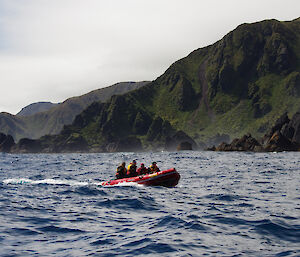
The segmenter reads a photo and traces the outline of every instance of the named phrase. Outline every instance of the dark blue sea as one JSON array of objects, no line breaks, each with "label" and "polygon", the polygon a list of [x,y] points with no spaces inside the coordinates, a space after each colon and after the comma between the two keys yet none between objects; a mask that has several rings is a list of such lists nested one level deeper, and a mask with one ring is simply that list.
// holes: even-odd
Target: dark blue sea
[{"label": "dark blue sea", "polygon": [[[0,154],[0,256],[161,256],[300,256],[300,153],[236,153],[190,152],[179,152],[90,154],[24,154],[20,155]],[[152,187],[138,186],[134,184],[110,187],[101,187],[99,182],[112,179],[118,164],[122,161],[129,162],[134,159],[147,165],[156,160],[161,170],[175,167],[182,176],[176,188]]]}]

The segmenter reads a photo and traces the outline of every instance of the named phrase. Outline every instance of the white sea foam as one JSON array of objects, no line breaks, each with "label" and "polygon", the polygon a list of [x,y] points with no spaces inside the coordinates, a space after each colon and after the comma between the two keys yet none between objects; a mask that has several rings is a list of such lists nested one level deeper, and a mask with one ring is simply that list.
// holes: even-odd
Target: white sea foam
[{"label": "white sea foam", "polygon": [[72,180],[63,180],[49,179],[37,180],[33,180],[25,178],[13,178],[9,179],[5,179],[3,182],[3,183],[8,184],[44,184],[57,185],[61,185],[80,186],[86,186],[90,184],[87,182],[83,182]]},{"label": "white sea foam", "polygon": [[[9,184],[35,184],[33,185],[40,184],[59,185],[79,186],[86,186],[90,185],[97,186],[102,186],[102,182],[83,182],[72,180],[65,180],[53,179],[33,180],[26,178],[13,178],[9,179],[5,179],[2,183]],[[131,182],[124,182],[114,185],[109,185],[109,187],[123,187],[130,186],[143,187],[143,185],[137,183]]]},{"label": "white sea foam", "polygon": [[112,185],[110,186],[113,187],[133,187],[131,186],[140,187],[144,187],[144,185],[133,182],[123,182],[118,184]]}]

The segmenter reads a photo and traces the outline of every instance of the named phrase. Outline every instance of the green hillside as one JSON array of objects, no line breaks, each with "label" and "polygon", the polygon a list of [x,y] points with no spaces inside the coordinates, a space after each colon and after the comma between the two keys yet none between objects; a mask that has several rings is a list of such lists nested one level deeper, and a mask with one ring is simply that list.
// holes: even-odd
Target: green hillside
[{"label": "green hillside", "polygon": [[219,41],[212,45],[194,51],[186,57],[172,64],[166,72],[154,81],[139,89],[120,96],[116,96],[106,103],[95,103],[77,116],[73,124],[64,128],[60,135],[51,137],[47,136],[39,140],[46,151],[112,151],[136,149],[164,149],[173,140],[184,133],[191,137],[199,144],[206,142],[219,135],[228,134],[231,138],[240,136],[249,132],[256,136],[260,136],[269,129],[277,118],[287,110],[290,117],[300,108],[300,19],[287,22],[281,22],[274,20],[268,20],[251,24],[242,24]]},{"label": "green hillside", "polygon": [[146,107],[169,121],[176,128],[181,129],[199,140],[203,140],[217,133],[226,133],[232,136],[238,136],[248,131],[255,135],[260,134],[270,127],[274,120],[286,110],[291,114],[300,108],[299,94],[300,86],[299,67],[300,53],[300,19],[290,22],[280,22],[273,20],[265,21],[253,24],[244,24],[228,34],[221,40],[211,46],[195,51],[185,58],[175,63],[158,79],[149,86],[153,88],[151,101]]}]

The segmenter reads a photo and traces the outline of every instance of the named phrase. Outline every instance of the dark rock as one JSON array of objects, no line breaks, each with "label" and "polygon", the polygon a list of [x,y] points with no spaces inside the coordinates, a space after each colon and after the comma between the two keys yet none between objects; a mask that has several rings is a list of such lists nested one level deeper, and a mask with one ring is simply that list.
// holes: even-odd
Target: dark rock
[{"label": "dark rock", "polygon": [[24,153],[36,153],[41,152],[42,149],[39,140],[35,140],[26,138],[23,138],[19,140],[19,141],[15,146],[13,150],[13,152]]},{"label": "dark rock", "polygon": [[293,145],[291,141],[290,141],[285,137],[278,131],[276,131],[268,141],[265,147],[265,151],[291,151],[295,149],[295,145]]},{"label": "dark rock", "polygon": [[163,120],[159,117],[156,117],[153,121],[148,130],[146,137],[148,141],[153,141],[161,131],[162,129]]},{"label": "dark rock", "polygon": [[0,145],[6,138],[8,136],[3,133],[0,133]]},{"label": "dark rock", "polygon": [[218,133],[214,136],[209,138],[207,142],[208,147],[209,146],[218,145],[222,143],[222,142],[229,143],[230,141],[230,136],[227,134],[220,134]]},{"label": "dark rock", "polygon": [[[241,138],[234,139],[230,144],[224,143],[224,142],[214,149],[217,151],[253,151],[257,152],[270,151],[298,151],[300,148],[300,113],[296,113],[290,121],[288,117],[286,112],[280,118],[276,120],[275,124],[268,133],[267,133],[261,138],[259,142],[249,134],[245,135]],[[207,149],[210,150],[215,150],[213,149]]]},{"label": "dark rock", "polygon": [[289,47],[285,41],[279,33],[273,33],[271,37],[267,40],[264,49],[264,53],[259,66],[258,67],[258,72],[262,75],[263,75],[269,72],[280,73],[287,73],[289,70],[292,64],[293,59],[293,55],[292,52]]},{"label": "dark rock", "polygon": [[0,133],[0,152],[10,152],[11,150],[15,145],[15,143],[13,137],[10,135],[6,135],[2,133]]},{"label": "dark rock", "polygon": [[186,150],[193,150],[192,148],[192,144],[188,142],[181,142],[177,147],[177,151]]},{"label": "dark rock", "polygon": [[280,117],[280,118],[276,120],[275,124],[271,129],[271,134],[274,134],[275,131],[280,130],[281,130],[281,129],[285,123],[286,124],[290,122],[288,121],[290,121],[288,117],[287,112],[286,112],[281,116]]},{"label": "dark rock", "polygon": [[166,140],[165,149],[168,151],[172,151],[176,150],[179,145],[184,142],[190,144],[192,149],[188,149],[190,150],[194,149],[194,150],[198,148],[196,142],[190,137],[185,133],[182,131],[177,131],[174,135],[170,137],[170,136],[166,138]]},{"label": "dark rock", "polygon": [[180,111],[188,111],[193,109],[197,106],[196,101],[196,94],[190,82],[190,81],[183,77],[183,78],[179,80],[176,86],[174,91],[175,95],[175,99],[176,105]]},{"label": "dark rock", "polygon": [[110,143],[106,145],[105,150],[108,152],[130,152],[143,151],[143,148],[140,140],[134,136],[128,136],[130,137],[123,138]]},{"label": "dark rock", "polygon": [[237,138],[233,140],[230,144],[224,143],[226,142],[221,143],[217,148],[216,146],[216,151],[259,151],[261,146],[259,142],[249,134],[245,135],[239,139]]},{"label": "dark rock", "polygon": [[232,65],[228,64],[225,62],[223,67],[221,69],[219,73],[219,82],[221,89],[225,92],[227,92],[231,90],[232,88],[232,84],[235,79],[235,72]]},{"label": "dark rock", "polygon": [[284,113],[276,122],[274,126],[271,128],[270,132],[266,134],[262,139],[262,143],[266,151],[288,151],[295,150],[300,143],[300,113],[296,113],[291,120],[288,118],[287,113]]},{"label": "dark rock", "polygon": [[156,117],[152,122],[149,128],[147,133],[146,138],[149,142],[159,141],[161,142],[165,142],[167,137],[172,134],[174,130],[168,121],[166,121],[159,117]]},{"label": "dark rock", "polygon": [[88,149],[88,144],[84,138],[80,135],[76,133],[72,133],[62,144],[61,147],[61,151],[66,152],[87,152],[89,148]]},{"label": "dark rock", "polygon": [[291,141],[292,141],[293,136],[295,132],[295,129],[288,124],[284,124],[281,129],[280,131],[283,136],[284,136]]},{"label": "dark rock", "polygon": [[228,144],[224,142],[222,142],[219,146],[215,147],[215,151],[232,151],[230,150],[231,148],[230,144]]},{"label": "dark rock", "polygon": [[138,135],[142,135],[146,134],[148,130],[151,123],[151,119],[146,113],[139,111],[141,112],[138,112],[135,118],[135,120],[133,124],[133,132]]},{"label": "dark rock", "polygon": [[300,144],[300,113],[298,112],[295,114],[294,115],[289,123],[289,127],[292,132],[292,130],[294,131],[293,135],[292,140],[293,143]]},{"label": "dark rock", "polygon": [[216,148],[214,144],[212,147],[209,147],[205,150],[212,151],[216,151]]}]

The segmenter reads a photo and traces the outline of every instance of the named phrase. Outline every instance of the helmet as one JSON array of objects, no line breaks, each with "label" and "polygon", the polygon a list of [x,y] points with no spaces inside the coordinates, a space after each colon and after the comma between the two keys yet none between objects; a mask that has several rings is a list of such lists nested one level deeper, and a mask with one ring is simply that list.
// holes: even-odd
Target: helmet
[{"label": "helmet", "polygon": [[156,162],[152,162],[152,165],[156,165],[157,163]]},{"label": "helmet", "polygon": [[144,166],[144,163],[141,163],[141,166]]},{"label": "helmet", "polygon": [[132,163],[136,164],[136,160],[133,160]]}]

